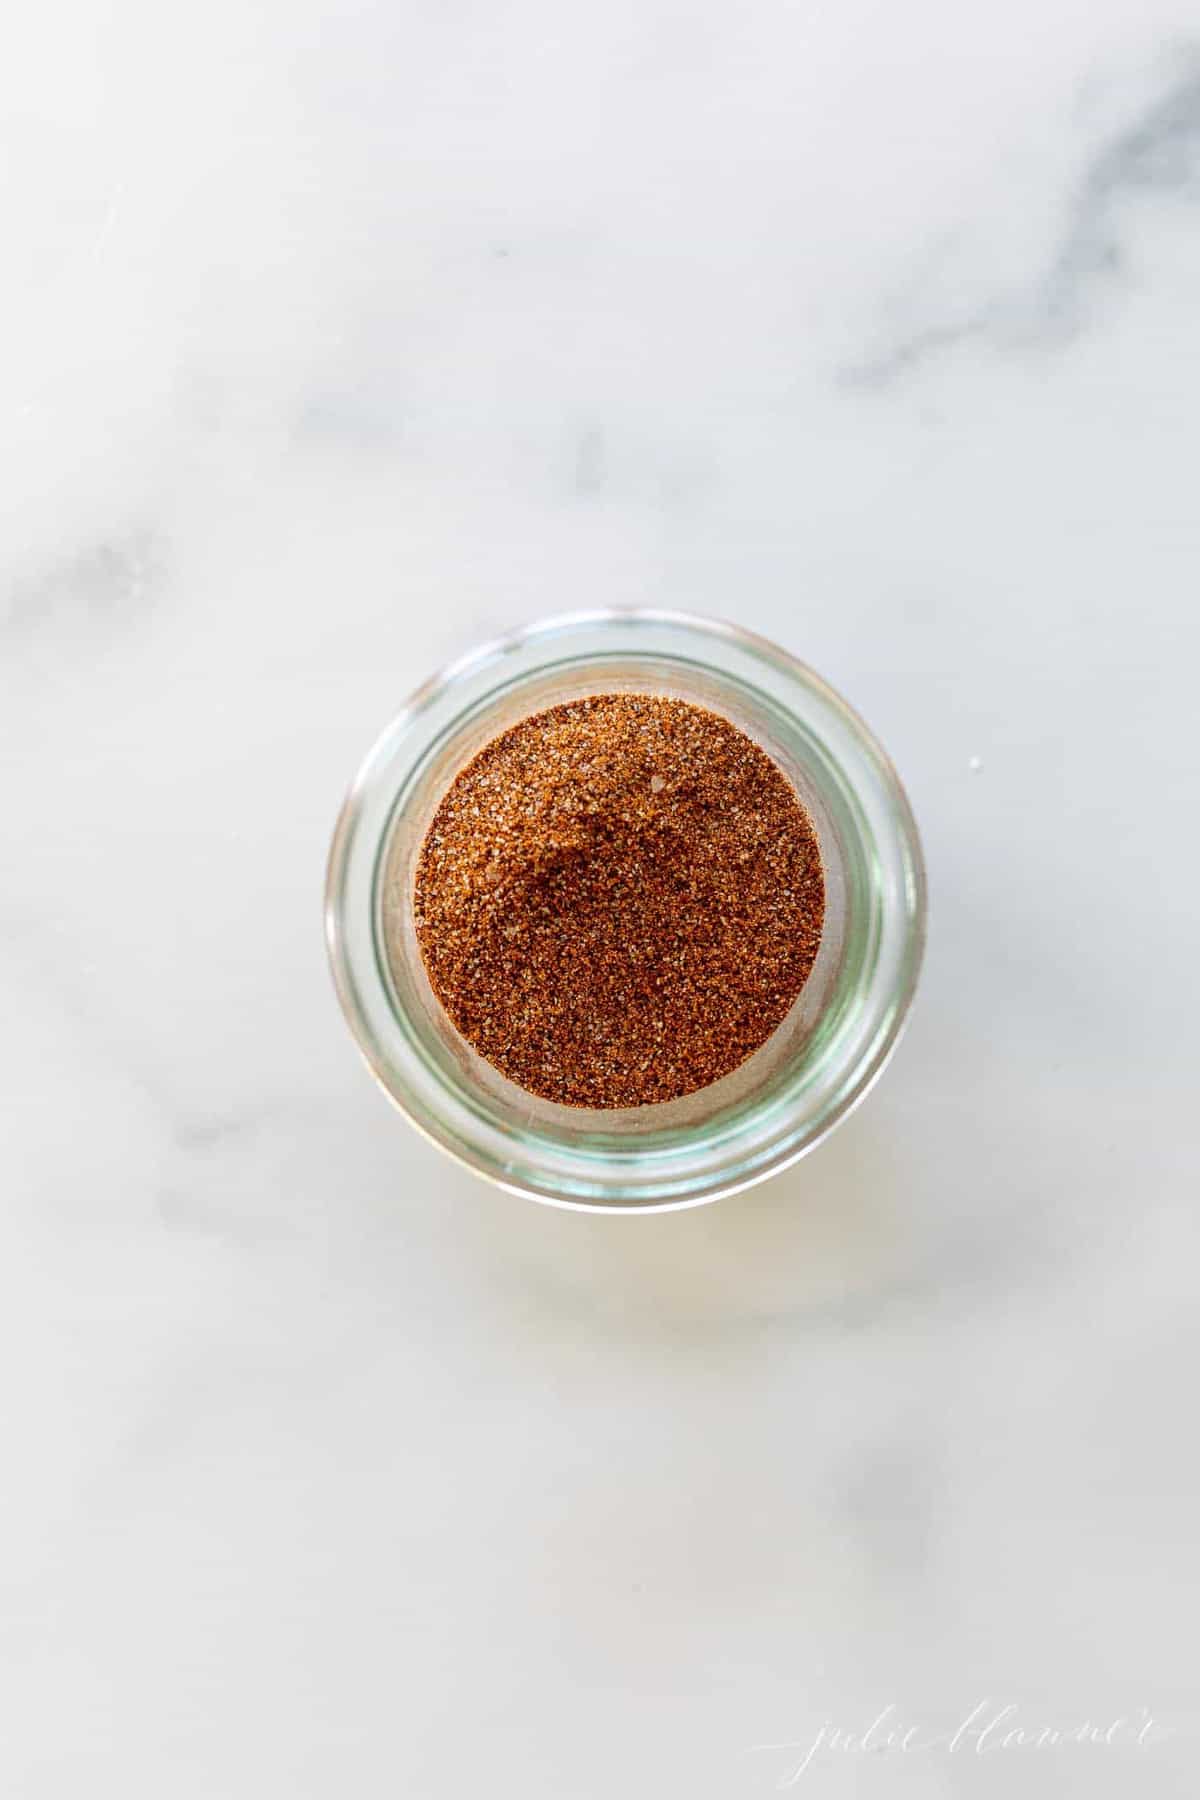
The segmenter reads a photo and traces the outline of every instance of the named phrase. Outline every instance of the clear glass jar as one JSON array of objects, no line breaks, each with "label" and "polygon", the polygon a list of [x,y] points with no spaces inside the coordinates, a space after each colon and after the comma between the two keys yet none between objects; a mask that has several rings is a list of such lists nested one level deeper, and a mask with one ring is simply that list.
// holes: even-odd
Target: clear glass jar
[{"label": "clear glass jar", "polygon": [[[680,613],[616,610],[551,618],[480,647],[419,688],[370,752],[344,804],[330,852],[326,900],[327,941],[338,995],[359,1048],[387,1095],[429,1139],[470,1168],[513,1193],[578,1210],[664,1210],[704,1203],[761,1181],[804,1155],[864,1097],[895,1048],[916,984],[924,939],[925,877],[916,826],[896,772],[861,720],[820,678],[781,649],[734,626]],[[420,957],[409,904],[416,859],[432,813],[457,771],[484,743],[524,716],[585,693],[648,691],[694,701],[728,717],[764,747],[793,781],[818,831],[826,878],[826,924],[817,963],[786,1021],[761,1049],[725,1079],[677,1101],[627,1110],[582,1110],[538,1099],[500,1075],[458,1035],[433,994]],[[383,925],[386,896],[406,922],[400,949],[387,954]]]}]

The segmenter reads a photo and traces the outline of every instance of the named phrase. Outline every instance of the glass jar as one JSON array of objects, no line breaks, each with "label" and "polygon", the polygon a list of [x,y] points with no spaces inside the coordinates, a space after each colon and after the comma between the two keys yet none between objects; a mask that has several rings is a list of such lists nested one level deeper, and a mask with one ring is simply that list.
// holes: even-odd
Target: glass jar
[{"label": "glass jar", "polygon": [[[924,939],[925,879],[919,839],[907,799],[889,760],[856,714],[814,673],[781,649],[730,624],[663,610],[617,610],[552,617],[472,651],[423,685],[383,733],[360,770],[337,823],[327,870],[326,933],[337,992],[358,1046],[385,1092],[424,1135],[475,1172],[518,1195],[579,1210],[663,1210],[692,1206],[736,1192],[784,1168],[813,1148],[866,1094],[895,1048],[917,981]],[[785,1022],[755,1054],[722,1081],[675,1101],[625,1110],[584,1110],[541,1100],[504,1078],[460,1037],[431,991],[412,924],[410,899],[416,861],[431,815],[457,772],[486,742],[528,714],[588,693],[646,691],[691,700],[727,717],[767,750],[799,792],[818,833],[826,879],[825,927],[817,962]],[[393,921],[391,955],[385,945],[384,912],[389,899]]]}]

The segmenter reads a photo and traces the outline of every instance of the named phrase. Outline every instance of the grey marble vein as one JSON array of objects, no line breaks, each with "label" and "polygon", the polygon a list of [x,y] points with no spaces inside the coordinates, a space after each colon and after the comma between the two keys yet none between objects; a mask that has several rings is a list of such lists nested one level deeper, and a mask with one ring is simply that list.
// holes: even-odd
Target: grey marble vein
[{"label": "grey marble vein", "polygon": [[1049,348],[1072,339],[1088,328],[1102,293],[1128,273],[1124,242],[1130,223],[1129,209],[1155,196],[1172,197],[1191,207],[1200,199],[1200,52],[1182,57],[1183,68],[1138,118],[1103,141],[1083,168],[1066,207],[1059,240],[1044,268],[1025,286],[1012,289],[958,315],[939,318],[934,298],[921,302],[932,318],[874,354],[841,370],[842,385],[870,389],[883,388],[966,343],[982,342],[1001,350]]},{"label": "grey marble vein", "polygon": [[111,536],[65,555],[36,572],[12,579],[0,594],[0,632],[14,649],[36,643],[57,645],[70,656],[121,637],[136,625],[151,607],[164,567],[164,548],[158,535],[146,529]]}]

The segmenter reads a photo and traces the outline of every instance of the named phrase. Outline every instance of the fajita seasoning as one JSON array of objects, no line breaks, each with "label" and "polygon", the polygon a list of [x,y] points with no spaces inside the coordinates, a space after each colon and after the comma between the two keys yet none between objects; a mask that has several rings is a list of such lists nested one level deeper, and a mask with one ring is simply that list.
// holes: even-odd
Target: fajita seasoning
[{"label": "fajita seasoning", "polygon": [[638,694],[602,694],[559,705],[524,719],[488,743],[455,778],[429,825],[418,860],[413,895],[414,924],[433,990],[458,1031],[486,1060],[532,1095],[578,1108],[635,1107],[678,1099],[730,1073],[772,1036],[805,985],[820,947],[825,903],[824,878],[816,832],[793,787],[769,755],[729,721],[688,701]]}]

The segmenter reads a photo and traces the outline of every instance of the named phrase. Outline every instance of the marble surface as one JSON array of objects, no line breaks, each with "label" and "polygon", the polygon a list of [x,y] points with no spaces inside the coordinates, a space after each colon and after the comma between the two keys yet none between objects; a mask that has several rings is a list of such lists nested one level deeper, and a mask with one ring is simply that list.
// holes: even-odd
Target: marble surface
[{"label": "marble surface", "polygon": [[[194,9],[54,0],[15,19],[0,76],[5,207],[0,599],[3,1474],[0,1790],[22,1800],[457,1800],[461,1796],[746,1800],[787,1786],[828,1796],[1191,1796],[1200,1770],[1196,1649],[1196,780],[1200,227],[1200,18],[1194,0],[696,5],[229,0]],[[909,1037],[872,1100],[811,1159],[764,1189],[690,1215],[614,1220],[555,1214],[478,1186],[413,1136],[368,1083],[336,1013],[320,937],[323,854],[344,786],[375,732],[419,678],[482,635],[545,612],[619,600],[735,616],[802,654],[854,700],[894,752],[923,827],[933,889],[929,961]]]}]

